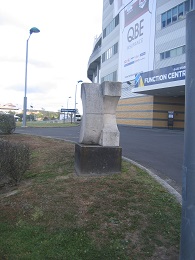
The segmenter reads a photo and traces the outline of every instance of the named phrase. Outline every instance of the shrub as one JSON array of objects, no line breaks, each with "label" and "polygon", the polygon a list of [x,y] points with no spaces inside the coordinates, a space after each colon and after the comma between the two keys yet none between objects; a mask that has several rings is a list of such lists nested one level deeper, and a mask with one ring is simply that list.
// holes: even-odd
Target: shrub
[{"label": "shrub", "polygon": [[8,114],[0,114],[0,131],[6,134],[10,134],[14,132],[16,127],[16,123],[15,120],[14,115]]},{"label": "shrub", "polygon": [[0,176],[1,182],[4,181],[4,182],[10,180],[16,184],[20,181],[23,175],[28,168],[29,166],[30,156],[29,147],[26,145],[18,143],[12,143],[8,141],[2,140],[0,140]]}]

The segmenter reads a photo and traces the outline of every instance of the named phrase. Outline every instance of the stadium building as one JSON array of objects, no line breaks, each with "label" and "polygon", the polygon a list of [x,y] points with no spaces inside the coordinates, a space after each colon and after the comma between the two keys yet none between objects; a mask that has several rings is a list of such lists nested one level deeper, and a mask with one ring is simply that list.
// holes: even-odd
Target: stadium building
[{"label": "stadium building", "polygon": [[118,81],[122,82],[122,94],[117,109],[117,123],[130,125],[138,127],[152,127],[165,128],[170,127],[174,129],[184,129],[185,103],[185,55],[186,13],[195,9],[195,0],[113,0],[103,0],[102,31],[101,35],[95,40],[93,51],[89,59],[87,74],[89,79],[95,83],[100,83],[104,81]]}]

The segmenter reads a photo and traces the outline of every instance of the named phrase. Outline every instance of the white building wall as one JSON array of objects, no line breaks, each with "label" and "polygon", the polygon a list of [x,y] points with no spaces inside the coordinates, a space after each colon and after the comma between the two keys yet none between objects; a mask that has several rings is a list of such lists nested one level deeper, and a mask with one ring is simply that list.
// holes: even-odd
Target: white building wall
[{"label": "white building wall", "polygon": [[[154,70],[156,69],[178,64],[185,62],[185,54],[171,58],[160,60],[160,53],[185,45],[185,32],[186,20],[185,18],[170,25],[164,28],[161,28],[161,15],[165,12],[178,5],[184,2],[184,0],[156,0],[156,22],[155,27],[156,25],[155,40],[155,47]],[[120,50],[120,44],[119,40],[120,32],[120,19],[119,24],[110,34],[103,38],[103,31],[102,34],[102,38],[101,55],[114,45],[114,44],[118,42],[118,50]],[[118,77],[119,52],[107,60],[101,63],[101,78],[102,78],[116,71]],[[114,18],[114,2],[111,6],[108,0],[103,0],[102,30],[104,30],[110,23]]]},{"label": "white building wall", "polygon": [[[112,57],[101,64],[101,78],[106,76],[111,73],[118,70],[118,61],[119,57],[118,53],[112,56]],[[119,41],[119,24],[109,35],[104,38],[103,39],[103,34],[102,37],[102,48],[101,46],[102,53],[106,52],[106,51]],[[104,0],[103,5],[103,29],[107,27],[114,18],[114,4],[110,5],[109,2],[109,0]]]},{"label": "white building wall", "polygon": [[183,0],[165,0],[163,1],[157,0],[156,15],[156,25],[155,46],[155,56],[154,69],[162,68],[165,67],[185,62],[185,54],[175,57],[162,60],[160,60],[160,53],[179,47],[185,45],[185,31],[186,19],[181,20],[174,23],[164,28],[161,28],[161,14],[178,5],[184,2]]}]

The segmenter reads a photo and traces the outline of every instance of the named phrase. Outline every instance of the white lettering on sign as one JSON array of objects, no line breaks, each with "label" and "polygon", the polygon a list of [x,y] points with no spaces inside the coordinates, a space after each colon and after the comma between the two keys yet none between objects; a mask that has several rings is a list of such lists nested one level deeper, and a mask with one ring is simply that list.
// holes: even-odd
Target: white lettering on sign
[{"label": "white lettering on sign", "polygon": [[168,77],[169,79],[176,78],[184,77],[185,75],[185,70],[181,70],[183,71],[179,71],[175,72],[177,71],[168,74]]},{"label": "white lettering on sign", "polygon": [[167,74],[162,74],[164,75],[160,75],[152,77],[146,78],[144,79],[144,83],[152,83],[150,82],[154,83],[160,81],[166,80],[167,78]]},{"label": "white lettering on sign", "polygon": [[144,83],[148,83],[147,84],[151,83],[155,83],[161,81],[166,81],[168,78],[168,80],[177,79],[184,77],[185,77],[185,70],[179,70],[181,71],[176,71],[168,73],[169,74],[164,74],[151,77],[146,78],[144,79]]}]

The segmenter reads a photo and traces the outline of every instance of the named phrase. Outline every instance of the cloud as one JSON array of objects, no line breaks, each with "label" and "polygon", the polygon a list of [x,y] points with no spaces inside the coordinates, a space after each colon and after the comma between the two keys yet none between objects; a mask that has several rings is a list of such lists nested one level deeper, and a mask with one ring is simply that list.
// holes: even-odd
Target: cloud
[{"label": "cloud", "polygon": [[[25,58],[18,57],[16,56],[0,56],[0,63],[8,62],[13,63],[21,63],[25,64]],[[51,68],[53,67],[52,64],[46,61],[36,60],[31,59],[31,60],[28,61],[28,65],[30,64],[36,67],[41,68]]]},{"label": "cloud", "polygon": [[[62,106],[66,107],[67,97],[72,96],[69,102],[71,106],[74,106],[75,87],[79,79],[88,82],[87,73],[88,60],[93,48],[94,37],[101,32],[102,1],[98,0],[69,1],[59,0],[55,1],[51,0],[30,0],[26,1],[22,0],[8,0],[1,3],[0,18],[0,33],[1,37],[0,46],[0,70],[1,74],[0,85],[1,92],[0,99],[0,103],[10,103],[23,105],[25,78],[26,45],[29,34],[29,29],[35,26],[40,29],[40,33],[32,35],[29,40],[28,49],[27,93],[28,103],[35,107],[40,106],[46,109],[53,106],[53,110]],[[78,96],[80,96],[79,86],[78,88]]]},{"label": "cloud", "polygon": [[23,22],[19,21],[18,20],[18,19],[14,17],[10,14],[6,13],[6,11],[2,12],[1,10],[0,13],[0,26],[5,26],[12,25],[10,26],[25,28],[25,26]]}]

